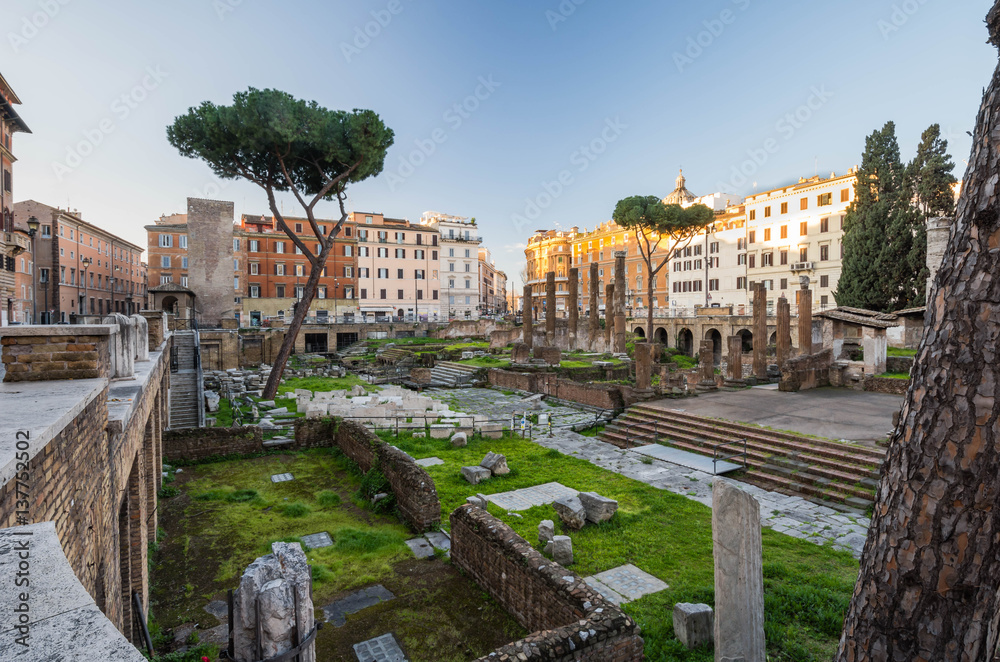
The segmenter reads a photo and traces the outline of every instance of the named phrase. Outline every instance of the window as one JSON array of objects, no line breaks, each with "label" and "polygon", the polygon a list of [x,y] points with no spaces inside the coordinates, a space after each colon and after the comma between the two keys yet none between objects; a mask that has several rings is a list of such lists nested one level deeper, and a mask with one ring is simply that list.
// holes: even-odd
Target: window
[{"label": "window", "polygon": [[804,197],[800,199],[800,210],[804,210],[808,209],[808,198]]},{"label": "window", "polygon": [[771,229],[769,228],[765,228],[764,231],[764,241],[767,242],[771,240]]},{"label": "window", "polygon": [[709,248],[709,252],[713,254],[719,252],[719,242],[711,242]]},{"label": "window", "polygon": [[845,188],[840,191],[840,202],[848,202],[850,195],[850,189]]},{"label": "window", "polygon": [[395,252],[395,258],[400,259],[405,259],[406,255],[406,250],[404,249],[396,249]]},{"label": "window", "polygon": [[817,196],[817,205],[819,207],[832,205],[832,193],[824,193]]},{"label": "window", "polygon": [[449,289],[453,289],[455,286],[455,280],[453,279],[449,279],[448,281],[448,285]]},{"label": "window", "polygon": [[172,282],[172,277],[168,275],[161,275],[160,278],[160,284],[166,284]]},{"label": "window", "polygon": [[788,249],[784,249],[779,252],[780,265],[788,265]]},{"label": "window", "polygon": [[804,221],[800,223],[800,236],[806,236],[808,233],[808,222]]},{"label": "window", "polygon": [[295,223],[295,233],[297,234],[301,234],[303,230],[302,231],[302,227],[303,227],[301,223]]},{"label": "window", "polygon": [[259,240],[249,240],[249,251],[252,252],[259,252]]},{"label": "window", "polygon": [[365,247],[359,247],[358,256],[361,257],[370,257],[370,252],[369,247],[363,246]]},{"label": "window", "polygon": [[824,233],[829,231],[829,218],[822,218],[820,222],[820,233]]},{"label": "window", "polygon": [[788,226],[783,224],[780,228],[780,238],[782,239],[786,239],[788,235]]},{"label": "window", "polygon": [[382,279],[388,279],[389,275],[388,274],[388,269],[386,268],[379,268],[377,271],[377,278]]},{"label": "window", "polygon": [[773,266],[773,253],[768,252],[762,254],[761,266],[766,267]]},{"label": "window", "polygon": [[182,256],[181,261],[181,266],[184,270],[188,268],[188,257],[186,256]]},{"label": "window", "polygon": [[827,275],[821,275],[820,278],[820,287],[824,288],[828,288],[829,286],[829,276]]},{"label": "window", "polygon": [[346,299],[353,299],[354,297],[354,290],[353,286],[345,286],[345,290],[344,297]]},{"label": "window", "polygon": [[755,268],[755,261],[756,255],[754,254],[750,254],[748,258],[749,262],[748,267],[751,268]]},{"label": "window", "polygon": [[233,249],[238,252],[240,249],[240,241],[238,238],[234,238],[233,241]]},{"label": "window", "polygon": [[49,268],[40,268],[40,283],[49,283]]},{"label": "window", "polygon": [[751,209],[749,213],[749,220],[752,221],[756,219],[756,210]]},{"label": "window", "polygon": [[276,284],[276,298],[285,298],[285,284]]},{"label": "window", "polygon": [[788,213],[788,203],[786,202],[782,202],[780,206],[780,214],[784,214]]},{"label": "window", "polygon": [[455,270],[455,264],[453,263],[449,263],[449,272],[454,272]]},{"label": "window", "polygon": [[275,263],[275,275],[281,276],[285,275],[285,263]]},{"label": "window", "polygon": [[161,268],[171,268],[171,257],[169,256],[161,256]]},{"label": "window", "polygon": [[240,267],[239,264],[239,260],[234,258],[234,271],[239,271]]},{"label": "window", "polygon": [[697,245],[693,247],[693,253],[696,257],[702,254],[702,247],[701,245]]},{"label": "window", "polygon": [[380,299],[384,300],[387,299],[387,290],[385,289],[380,289]]},{"label": "window", "polygon": [[820,261],[825,261],[829,260],[829,245],[820,245]]},{"label": "window", "polygon": [[380,258],[388,258],[388,249],[386,248],[379,247],[377,250],[377,257]]},{"label": "window", "polygon": [[51,236],[51,226],[47,225],[43,225],[45,226],[41,226],[41,236],[46,238],[50,238]]},{"label": "window", "polygon": [[358,276],[361,278],[370,278],[370,272],[369,268],[365,267],[358,267]]},{"label": "window", "polygon": [[415,280],[421,280],[425,279],[425,271],[423,270],[418,269],[416,270],[415,271]]},{"label": "window", "polygon": [[783,290],[787,289],[787,282],[788,284],[787,278],[784,278],[780,279],[780,289]]},{"label": "window", "polygon": [[318,286],[317,289],[317,298],[322,299],[326,299],[327,290],[327,286]]},{"label": "window", "polygon": [[344,266],[343,273],[344,277],[349,278],[353,278],[354,274],[354,270],[353,266]]},{"label": "window", "polygon": [[398,299],[402,300],[404,297],[404,292],[402,289],[398,289],[400,290],[397,290],[397,299]]},{"label": "window", "polygon": [[746,239],[742,238],[738,238],[738,242],[737,247],[738,250],[745,250],[746,248]]},{"label": "window", "polygon": [[738,255],[738,265],[746,265],[747,263],[747,255],[744,253]]},{"label": "window", "polygon": [[295,245],[294,248],[294,254],[300,255],[304,254],[303,253],[301,249],[298,245]]},{"label": "window", "polygon": [[709,282],[709,291],[718,291],[719,289],[719,280],[717,279],[710,279]]},{"label": "window", "polygon": [[360,242],[368,241],[368,229],[359,229],[357,235]]},{"label": "window", "polygon": [[755,231],[750,231],[748,235],[748,243],[751,244],[755,243]]},{"label": "window", "polygon": [[[159,234],[159,247],[173,247],[173,236],[169,234]],[[60,233],[61,237],[63,235]]]},{"label": "window", "polygon": [[468,263],[466,263],[465,266],[465,270],[466,272],[470,272],[471,270],[471,265]]},{"label": "window", "polygon": [[373,222],[373,217],[370,215],[366,215],[365,218],[365,223],[368,224],[372,224]]},{"label": "window", "polygon": [[[465,249],[465,257],[468,258],[470,257],[470,251],[469,249]],[[469,238],[467,237],[466,237],[467,239]],[[561,262],[561,257],[560,260]]]},{"label": "window", "polygon": [[360,299],[367,299],[367,288],[361,288],[360,291]]},{"label": "window", "polygon": [[767,218],[771,217],[771,207],[767,205],[764,209],[764,217]]},{"label": "window", "polygon": [[294,267],[294,275],[297,276],[303,276],[304,274],[304,265],[300,264],[295,264]]},{"label": "window", "polygon": [[449,248],[449,257],[454,257],[454,248]]},{"label": "window", "polygon": [[465,289],[467,289],[471,288],[471,283],[470,279],[465,279]]},{"label": "window", "polygon": [[353,257],[353,246],[351,245],[345,245],[344,248],[344,256],[349,257]]},{"label": "window", "polygon": [[804,262],[808,261],[808,249],[804,247],[800,248],[799,255],[799,261]]},{"label": "window", "polygon": [[250,274],[253,275],[259,275],[259,263],[250,263],[249,268],[250,266]]},{"label": "window", "polygon": [[432,242],[432,246],[437,246],[438,244],[438,234],[437,236],[436,234],[431,236]]},{"label": "window", "polygon": [[466,296],[465,299],[465,304],[468,305],[471,303],[471,298],[470,296]]},{"label": "window", "polygon": [[432,251],[432,261],[437,261],[438,259],[438,251]]},{"label": "window", "polygon": [[438,300],[438,290],[432,290],[432,299],[434,300]]},{"label": "window", "polygon": [[681,270],[682,265],[680,261],[675,261],[673,267],[674,265],[674,272],[680,272]]},{"label": "window", "polygon": [[[179,235],[178,240],[179,247],[184,249],[188,248],[188,239],[187,235]],[[237,239],[233,242],[238,241]]]},{"label": "window", "polygon": [[275,241],[274,248],[274,252],[280,254],[285,253],[285,243],[282,241]]}]

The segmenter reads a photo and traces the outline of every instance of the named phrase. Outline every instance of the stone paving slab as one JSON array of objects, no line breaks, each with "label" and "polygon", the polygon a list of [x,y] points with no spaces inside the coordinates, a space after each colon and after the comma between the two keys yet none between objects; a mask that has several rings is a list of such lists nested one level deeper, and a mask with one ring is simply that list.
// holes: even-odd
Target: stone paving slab
[{"label": "stone paving slab", "polygon": [[333,542],[329,533],[327,532],[320,532],[318,533],[302,536],[302,543],[309,549],[314,549],[332,546]]},{"label": "stone paving slab", "polygon": [[713,464],[712,459],[706,456],[659,444],[652,444],[631,449],[632,452],[710,474],[721,475],[744,468],[740,465],[725,461],[719,461]]},{"label": "stone paving slab", "polygon": [[405,655],[392,633],[389,633],[360,643],[353,646],[358,662],[407,662]]},{"label": "stone paving slab", "polygon": [[451,540],[449,536],[439,531],[433,531],[425,534],[424,537],[434,548],[448,552],[451,548]]},{"label": "stone paving slab", "polygon": [[430,542],[424,537],[420,537],[404,541],[413,552],[416,558],[420,559],[433,557],[434,553],[434,548]]},{"label": "stone paving slab", "polygon": [[340,600],[335,601],[329,605],[322,607],[325,619],[337,627],[341,627],[346,624],[346,616],[391,599],[395,597],[388,589],[381,585],[375,585],[358,591]]},{"label": "stone paving slab", "polygon": [[663,581],[631,564],[627,564],[594,575],[593,578],[614,591],[629,601],[637,599],[645,595],[667,589],[668,585]]},{"label": "stone paving slab", "polygon": [[290,473],[283,473],[279,474],[275,474],[270,477],[273,483],[285,482],[293,480],[293,475]]},{"label": "stone paving slab", "polygon": [[444,462],[442,459],[435,457],[430,457],[414,461],[419,466],[426,467],[444,464]]},{"label": "stone paving slab", "polygon": [[592,576],[584,578],[585,582],[603,596],[609,602],[617,606],[630,601],[594,577]]},{"label": "stone paving slab", "polygon": [[526,510],[532,507],[549,504],[561,498],[576,496],[579,492],[556,482],[552,482],[544,484],[495,494],[487,495],[488,500],[498,507],[510,511]]}]

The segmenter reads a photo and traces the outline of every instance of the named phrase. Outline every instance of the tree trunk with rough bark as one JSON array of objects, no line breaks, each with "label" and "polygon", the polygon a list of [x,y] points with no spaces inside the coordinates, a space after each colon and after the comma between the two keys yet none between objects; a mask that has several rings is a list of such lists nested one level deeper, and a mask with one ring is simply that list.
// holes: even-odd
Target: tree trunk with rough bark
[{"label": "tree trunk with rough bark", "polygon": [[[1000,616],[1000,434],[1000,205],[1000,66],[983,98],[954,228],[928,305],[927,328],[918,355],[900,422],[892,438],[880,482],[873,520],[861,561],[860,574],[848,612],[836,660],[840,662],[873,661],[990,661],[996,654]],[[1000,0],[987,16],[991,43],[998,45]]]}]

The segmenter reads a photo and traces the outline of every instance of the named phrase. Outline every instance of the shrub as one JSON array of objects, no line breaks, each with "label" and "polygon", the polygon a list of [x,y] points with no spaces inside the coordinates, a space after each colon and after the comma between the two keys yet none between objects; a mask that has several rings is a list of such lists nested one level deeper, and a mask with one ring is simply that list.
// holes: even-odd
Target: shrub
[{"label": "shrub", "polygon": [[176,487],[170,485],[161,487],[158,491],[158,497],[161,499],[168,499],[177,495],[180,493],[180,489]]},{"label": "shrub", "polygon": [[324,490],[317,494],[317,503],[324,508],[335,508],[341,505],[341,496],[336,492],[331,490]]},{"label": "shrub", "polygon": [[284,506],[282,512],[286,517],[297,518],[303,517],[311,513],[311,509],[306,505],[300,502],[294,502]]},{"label": "shrub", "polygon": [[239,489],[227,495],[226,499],[227,501],[240,503],[253,501],[258,499],[259,495],[256,490],[250,489]]}]

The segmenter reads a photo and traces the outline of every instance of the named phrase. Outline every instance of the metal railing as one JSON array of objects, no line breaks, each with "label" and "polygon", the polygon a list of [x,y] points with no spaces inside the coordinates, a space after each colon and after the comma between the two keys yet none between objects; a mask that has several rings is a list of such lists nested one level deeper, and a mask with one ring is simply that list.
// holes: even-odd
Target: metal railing
[{"label": "metal railing", "polygon": [[[728,461],[737,458],[742,458],[742,462],[744,470],[748,469],[747,454],[747,442],[745,438],[715,444],[712,446],[713,450],[713,475],[718,475],[717,467],[717,463],[723,461]],[[727,447],[742,444],[742,451],[728,455],[722,455],[723,449]]]}]

